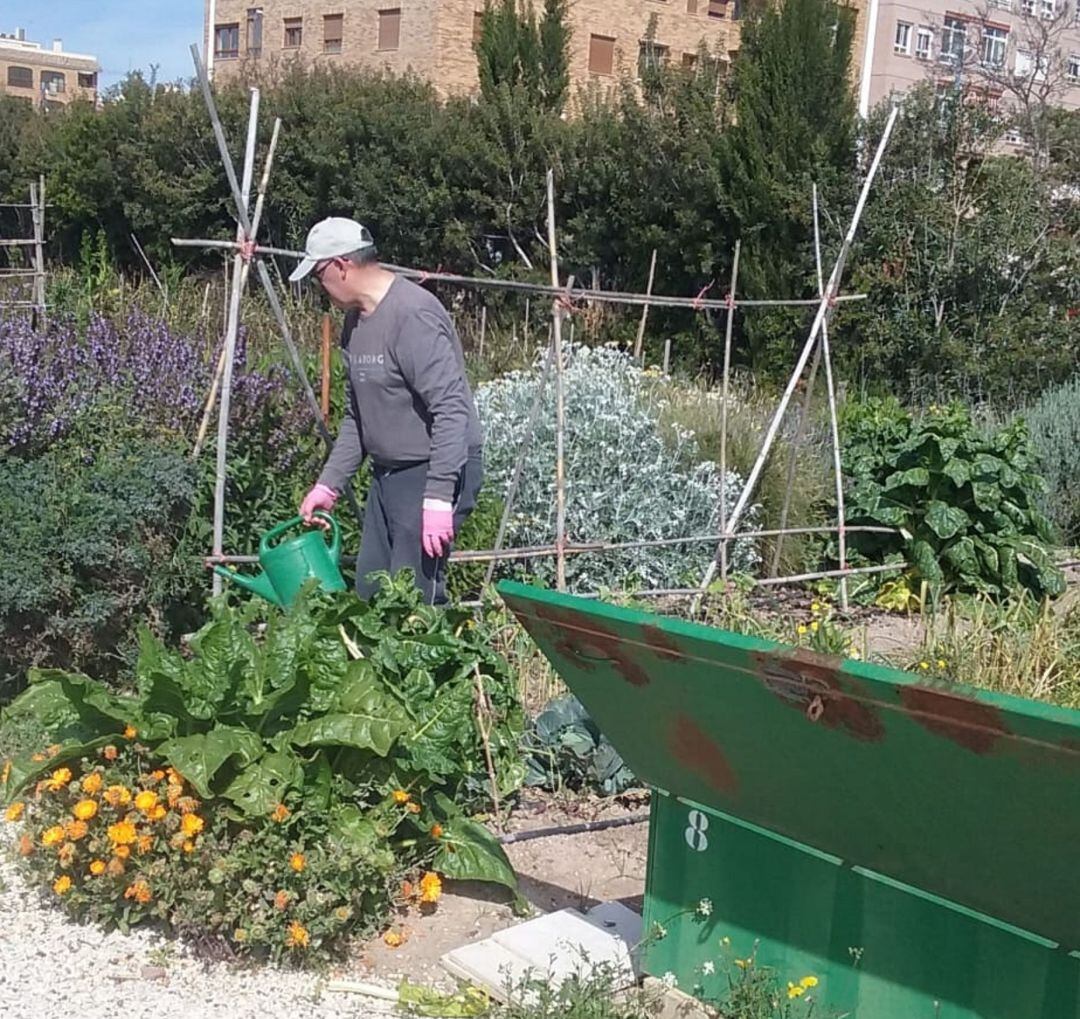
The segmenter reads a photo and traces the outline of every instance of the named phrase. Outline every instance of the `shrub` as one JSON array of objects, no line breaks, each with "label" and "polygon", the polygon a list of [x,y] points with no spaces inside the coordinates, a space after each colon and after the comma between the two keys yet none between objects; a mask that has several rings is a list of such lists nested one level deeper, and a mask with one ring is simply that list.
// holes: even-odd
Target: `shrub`
[{"label": "shrub", "polygon": [[[489,750],[501,795],[512,793],[524,775],[515,755],[522,722],[509,669],[469,614],[426,607],[405,573],[367,603],[348,592],[330,596],[310,587],[288,615],[267,606],[262,640],[251,633],[260,604],[253,601],[240,610],[218,601],[211,621],[193,638],[190,658],[170,651],[143,630],[135,692],[117,695],[86,675],[40,670],[6,714],[42,720],[54,744],[47,752],[15,757],[2,770],[4,799],[27,817],[31,864],[41,881],[61,881],[59,894],[77,911],[108,922],[131,923],[153,915],[199,937],[228,938],[247,948],[315,947],[348,928],[381,924],[389,901],[388,882],[402,868],[429,866],[447,877],[495,881],[514,888],[514,874],[498,843],[464,811],[487,803],[492,793],[485,759]],[[123,862],[107,876],[128,881],[99,882],[88,866],[108,849]],[[75,837],[58,824],[70,812],[95,827]],[[281,890],[293,904],[276,923],[267,902]],[[286,916],[306,930],[304,945],[288,946]],[[488,718],[482,731],[474,718],[479,700]],[[112,804],[109,786],[127,787]]]},{"label": "shrub", "polygon": [[1022,412],[1022,416],[1030,431],[1031,439],[1047,489],[1040,501],[1045,512],[1058,527],[1067,543],[1080,545],[1080,416],[1080,375],[1070,381],[1046,390],[1039,399]]},{"label": "shrub", "polygon": [[[564,376],[565,407],[566,527],[568,540],[613,542],[681,537],[715,532],[719,520],[720,480],[716,464],[700,460],[694,435],[683,429],[673,429],[672,441],[665,441],[650,386],[657,376],[639,369],[629,356],[614,349],[567,346]],[[567,581],[571,591],[588,591],[603,587],[674,587],[699,580],[715,550],[709,543],[697,543],[568,556]],[[502,495],[507,490],[542,374],[542,357],[528,371],[513,372],[478,388],[476,401],[486,434],[485,459],[488,476]],[[555,410],[550,384],[527,455],[507,534],[507,546],[550,545],[555,532]],[[747,540],[732,544],[730,561],[735,571],[752,571],[760,561],[755,543]],[[554,577],[554,561],[536,558],[529,566],[511,567],[547,583]],[[724,496],[730,511],[742,488],[742,478],[729,471]],[[759,518],[756,506],[743,519],[748,528]]]},{"label": "shrub", "polygon": [[1064,579],[1046,551],[1054,537],[1051,526],[1037,505],[1046,484],[1036,472],[1035,458],[1022,421],[987,434],[978,430],[964,407],[934,408],[919,421],[892,399],[847,405],[843,423],[843,459],[847,482],[847,523],[893,527],[901,534],[852,534],[848,540],[853,553],[865,561],[884,562],[903,555],[913,565],[916,575],[934,587],[1004,596],[1023,588],[1039,597],[1063,592]]}]

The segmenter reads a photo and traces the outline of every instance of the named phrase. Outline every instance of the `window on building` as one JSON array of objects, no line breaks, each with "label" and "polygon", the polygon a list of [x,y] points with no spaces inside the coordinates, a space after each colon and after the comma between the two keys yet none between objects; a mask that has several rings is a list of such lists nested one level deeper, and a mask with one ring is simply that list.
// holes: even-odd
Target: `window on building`
[{"label": "window on building", "polygon": [[97,88],[97,73],[80,73],[78,75],[78,86],[83,89],[90,89],[92,90]]},{"label": "window on building", "polygon": [[920,60],[928,60],[932,59],[933,40],[933,34],[932,29],[926,26],[919,26],[916,33],[915,42],[915,57]]},{"label": "window on building", "polygon": [[698,58],[696,53],[683,52],[682,57],[682,65],[685,70],[694,70],[696,67]]},{"label": "window on building", "polygon": [[589,43],[588,66],[591,73],[611,76],[614,72],[614,52],[615,38],[591,34]]},{"label": "window on building", "polygon": [[1017,50],[1014,65],[1014,74],[1021,78],[1033,78],[1038,81],[1045,80],[1049,67],[1049,57],[1044,54],[1037,56],[1027,51]]},{"label": "window on building", "polygon": [[1056,9],[1056,0],[1040,0],[1039,12],[1042,19],[1047,20],[1054,20]]},{"label": "window on building", "polygon": [[726,0],[708,0],[707,14],[709,18],[722,19],[726,16],[725,10],[726,6]]},{"label": "window on building", "polygon": [[1069,55],[1066,60],[1066,74],[1068,79],[1073,82],[1080,81],[1080,54],[1073,53]]},{"label": "window on building", "polygon": [[1013,8],[1013,0],[988,0],[989,6],[995,8],[1007,11],[1011,11]]},{"label": "window on building", "polygon": [[262,8],[248,8],[247,13],[247,19],[246,23],[247,37],[246,45],[248,56],[258,57],[262,54],[263,40],[263,29],[264,13]]},{"label": "window on building", "polygon": [[687,0],[686,5],[687,14],[696,15],[698,12],[698,0]]},{"label": "window on building", "polygon": [[216,59],[234,58],[239,56],[239,23],[215,25],[214,42],[214,55]]},{"label": "window on building", "polygon": [[7,83],[9,87],[26,88],[34,88],[33,70],[27,67],[9,66],[7,72]]},{"label": "window on building", "polygon": [[378,50],[398,50],[400,43],[401,8],[378,10]]},{"label": "window on building", "polygon": [[483,25],[484,11],[474,11],[473,17],[472,38],[472,42],[474,47],[479,44],[483,33]]},{"label": "window on building", "polygon": [[343,14],[324,15],[324,53],[341,53],[343,45]]},{"label": "window on building", "polygon": [[1021,0],[1021,11],[1024,15],[1033,16],[1035,11],[1035,0]]},{"label": "window on building", "polygon": [[667,64],[670,53],[669,47],[651,40],[642,40],[639,44],[638,67],[638,76],[643,76],[647,71],[659,69]]},{"label": "window on building", "polygon": [[63,72],[49,71],[41,71],[40,78],[41,85],[46,94],[51,95],[63,94],[66,90],[66,77]]},{"label": "window on building", "polygon": [[913,24],[905,21],[897,21],[894,42],[894,52],[903,55],[910,55],[911,51],[911,44]]},{"label": "window on building", "polygon": [[944,20],[940,48],[940,58],[943,62],[952,63],[962,63],[965,56],[966,34],[966,24],[962,19],[946,16]]},{"label": "window on building", "polygon": [[1026,140],[1022,131],[1019,128],[1013,127],[1007,130],[1004,135],[1005,142],[1016,147],[1026,147]]},{"label": "window on building", "polygon": [[982,44],[981,61],[984,66],[991,68],[999,68],[1005,65],[1008,33],[1006,29],[990,26],[984,26],[982,30]]},{"label": "window on building", "polygon": [[284,36],[283,47],[289,49],[297,49],[301,47],[303,38],[303,21],[302,17],[284,18]]}]

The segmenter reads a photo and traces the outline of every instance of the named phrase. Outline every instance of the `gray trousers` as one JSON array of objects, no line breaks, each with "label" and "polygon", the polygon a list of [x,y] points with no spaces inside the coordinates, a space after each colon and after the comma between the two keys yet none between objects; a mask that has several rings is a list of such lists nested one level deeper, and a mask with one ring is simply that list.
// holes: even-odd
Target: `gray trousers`
[{"label": "gray trousers", "polygon": [[[378,589],[378,581],[368,575],[378,572],[388,572],[393,575],[406,566],[414,571],[417,586],[428,604],[446,604],[445,579],[448,554],[436,559],[425,554],[422,547],[422,507],[428,467],[428,461],[398,466],[373,465],[373,478],[367,497],[360,546],[356,568],[356,591],[362,598],[370,599]],[[482,452],[472,451],[458,479],[454,502],[454,527],[456,534],[475,506],[483,479]]]}]

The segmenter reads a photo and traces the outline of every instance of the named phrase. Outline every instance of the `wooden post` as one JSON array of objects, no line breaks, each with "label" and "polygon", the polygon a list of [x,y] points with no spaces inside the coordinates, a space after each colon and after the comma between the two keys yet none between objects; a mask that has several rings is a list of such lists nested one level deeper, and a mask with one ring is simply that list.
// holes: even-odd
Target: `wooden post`
[{"label": "wooden post", "polygon": [[481,315],[480,334],[478,356],[481,361],[483,360],[486,334],[487,320],[487,311],[486,304],[481,306]]},{"label": "wooden post", "polygon": [[721,475],[720,526],[723,537],[720,542],[719,553],[722,580],[726,583],[728,575],[728,555],[726,493],[727,467],[727,438],[732,340],[738,270],[741,251],[741,240],[737,240],[735,245],[731,277],[729,286],[727,315],[726,322],[722,389],[720,471]]},{"label": "wooden post", "polygon": [[669,374],[670,365],[671,343],[670,337],[667,337],[664,344],[663,363],[662,370],[665,375]]},{"label": "wooden post", "polygon": [[[643,307],[633,350],[635,360],[641,361],[643,355],[642,348],[649,308],[649,304],[645,303]],[[646,296],[651,296],[652,292],[656,264],[657,252],[654,247],[652,253],[646,291]]]},{"label": "wooden post", "polygon": [[[552,306],[556,409],[556,463],[555,467],[556,497],[556,569],[557,589],[563,592],[566,588],[565,541],[565,488],[564,437],[565,415],[564,390],[564,372],[562,342],[562,324],[563,310],[555,299]],[[546,179],[548,212],[547,225],[552,287],[559,287],[559,276],[556,238],[553,171],[549,168]]]},{"label": "wooden post", "polygon": [[331,317],[328,313],[323,315],[322,322],[322,369],[321,406],[324,422],[329,423],[330,410],[331,350]]}]

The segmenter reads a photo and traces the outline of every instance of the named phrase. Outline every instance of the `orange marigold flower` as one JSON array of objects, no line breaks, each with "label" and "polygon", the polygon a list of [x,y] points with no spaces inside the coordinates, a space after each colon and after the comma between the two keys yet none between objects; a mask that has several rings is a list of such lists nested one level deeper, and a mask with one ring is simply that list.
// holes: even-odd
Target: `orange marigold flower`
[{"label": "orange marigold flower", "polygon": [[125,890],[124,899],[133,899],[140,904],[145,904],[151,901],[152,895],[149,884],[144,879],[137,879]]},{"label": "orange marigold flower", "polygon": [[204,827],[204,820],[199,815],[192,813],[183,815],[181,822],[181,832],[190,838],[200,833]]},{"label": "orange marigold flower", "polygon": [[94,876],[99,876],[106,872],[106,864],[103,860],[97,859],[91,862],[89,866],[89,872]]},{"label": "orange marigold flower", "polygon": [[20,856],[27,857],[33,854],[33,842],[31,838],[28,834],[23,834],[20,838],[18,844],[18,852]]},{"label": "orange marigold flower", "polygon": [[89,830],[86,822],[78,819],[66,821],[64,828],[65,834],[68,839],[72,841],[77,841],[85,837]]},{"label": "orange marigold flower", "polygon": [[166,806],[162,804],[159,804],[148,814],[149,820],[156,822],[164,819],[168,812]]},{"label": "orange marigold flower", "polygon": [[103,795],[103,799],[112,807],[125,806],[130,803],[132,798],[131,793],[124,785],[112,785],[107,788]]},{"label": "orange marigold flower", "polygon": [[124,728],[123,737],[128,740],[134,739],[138,733],[137,729],[133,725],[129,724]]},{"label": "orange marigold flower", "polygon": [[279,823],[284,822],[290,815],[290,811],[283,803],[279,803],[274,809],[271,815],[272,820]]},{"label": "orange marigold flower", "polygon": [[309,933],[303,925],[296,921],[292,921],[288,926],[286,940],[286,946],[290,948],[303,948],[308,946],[309,942]]},{"label": "orange marigold flower", "polygon": [[418,814],[421,812],[421,808],[419,804],[414,802],[409,802],[406,806],[407,811],[413,814]]},{"label": "orange marigold flower", "polygon": [[176,769],[169,765],[165,770],[169,784],[182,785],[184,780],[181,774]]},{"label": "orange marigold flower", "polygon": [[406,791],[402,789],[397,789],[393,791],[392,796],[395,802],[399,804],[404,804],[410,801],[410,794]]},{"label": "orange marigold flower", "polygon": [[75,854],[76,848],[73,842],[65,842],[58,853],[58,859],[61,865],[67,867],[72,863]]},{"label": "orange marigold flower", "polygon": [[149,777],[153,780],[157,782],[164,780],[166,776],[165,772],[159,769],[152,772]]},{"label": "orange marigold flower", "polygon": [[96,815],[98,811],[98,803],[90,798],[78,801],[73,809],[72,813],[78,819],[84,821],[88,821]]},{"label": "orange marigold flower", "polygon": [[139,836],[137,843],[137,851],[141,854],[145,854],[151,851],[153,844],[153,836],[147,834]]},{"label": "orange marigold flower", "polygon": [[442,837],[444,830],[440,823],[434,823],[430,829],[430,833],[433,838],[438,839]]},{"label": "orange marigold flower", "polygon": [[280,890],[275,894],[274,905],[277,910],[284,910],[287,908],[290,898],[288,891],[284,890]]},{"label": "orange marigold flower", "polygon": [[119,846],[130,845],[136,841],[137,835],[135,825],[127,820],[108,826],[107,832],[108,838],[115,844]]},{"label": "orange marigold flower", "polygon": [[21,801],[12,803],[5,811],[5,820],[12,823],[19,821],[23,816],[25,808],[25,803]]},{"label": "orange marigold flower", "polygon": [[433,903],[437,901],[441,894],[442,890],[442,885],[441,880],[438,875],[432,872],[427,872],[420,881],[421,899],[421,903]]},{"label": "orange marigold flower", "polygon": [[292,869],[298,873],[303,871],[306,866],[306,861],[305,857],[302,853],[296,852],[290,857],[289,864]]},{"label": "orange marigold flower", "polygon": [[46,760],[45,754],[38,752],[32,755],[31,760],[36,763],[40,763]]},{"label": "orange marigold flower", "polygon": [[392,948],[400,947],[404,943],[405,939],[401,933],[392,930],[385,933],[383,939],[385,943]]},{"label": "orange marigold flower", "polygon": [[63,826],[54,826],[47,829],[42,833],[41,840],[43,846],[50,847],[61,843],[65,837],[65,832]]},{"label": "orange marigold flower", "polygon": [[189,840],[190,841],[184,841],[182,847],[183,852],[187,854],[192,854],[195,850],[195,846],[193,842]]},{"label": "orange marigold flower", "polygon": [[107,745],[102,750],[102,754],[105,759],[109,761],[115,761],[118,755],[118,749],[113,745]]},{"label": "orange marigold flower", "polygon": [[46,788],[51,791],[56,792],[61,790],[71,781],[72,773],[68,768],[64,767],[55,770],[46,783]]},{"label": "orange marigold flower", "polygon": [[81,786],[83,792],[93,795],[98,793],[102,789],[103,781],[101,774],[97,772],[94,772],[82,779]]},{"label": "orange marigold flower", "polygon": [[109,862],[107,866],[107,874],[112,877],[116,877],[122,875],[125,870],[125,866],[123,860],[117,857],[113,857]]},{"label": "orange marigold flower", "polygon": [[126,859],[130,857],[131,849],[129,845],[119,845],[114,848],[114,852],[115,856],[121,859]]},{"label": "orange marigold flower", "polygon": [[69,875],[61,875],[53,884],[52,889],[57,895],[61,896],[70,891],[73,883]]},{"label": "orange marigold flower", "polygon": [[137,809],[143,813],[149,815],[158,804],[158,797],[157,793],[150,790],[145,790],[135,795],[134,804]]},{"label": "orange marigold flower", "polygon": [[408,899],[412,899],[415,893],[415,889],[412,883],[407,880],[403,880],[401,887],[401,893],[403,898]]}]

